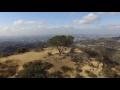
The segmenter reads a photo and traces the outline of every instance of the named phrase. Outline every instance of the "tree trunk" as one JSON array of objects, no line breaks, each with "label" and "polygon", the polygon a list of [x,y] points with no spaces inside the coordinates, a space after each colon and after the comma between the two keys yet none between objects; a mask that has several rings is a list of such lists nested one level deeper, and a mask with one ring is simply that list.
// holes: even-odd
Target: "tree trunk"
[{"label": "tree trunk", "polygon": [[62,54],[62,50],[60,49],[58,49],[60,57]]},{"label": "tree trunk", "polygon": [[61,56],[63,51],[63,47],[57,47],[57,48],[59,52],[60,57]]}]

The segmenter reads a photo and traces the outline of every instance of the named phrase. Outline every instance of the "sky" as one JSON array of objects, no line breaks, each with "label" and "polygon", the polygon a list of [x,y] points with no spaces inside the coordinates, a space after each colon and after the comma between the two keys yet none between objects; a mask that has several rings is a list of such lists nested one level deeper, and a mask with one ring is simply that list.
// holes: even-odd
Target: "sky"
[{"label": "sky", "polygon": [[118,12],[0,12],[0,36],[26,36],[45,35],[63,35],[76,34],[120,34],[120,13]]}]

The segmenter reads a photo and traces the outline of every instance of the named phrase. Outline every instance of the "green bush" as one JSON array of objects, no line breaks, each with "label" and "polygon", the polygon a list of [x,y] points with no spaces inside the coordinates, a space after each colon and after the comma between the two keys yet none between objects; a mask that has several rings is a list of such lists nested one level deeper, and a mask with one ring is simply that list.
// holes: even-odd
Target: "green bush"
[{"label": "green bush", "polygon": [[32,62],[30,62],[26,64],[23,66],[24,68],[25,69],[19,72],[19,77],[22,78],[47,78],[47,70],[51,68],[52,66],[53,68],[53,65],[49,63],[45,62],[43,62],[36,60],[38,61]]},{"label": "green bush", "polygon": [[85,77],[77,73],[75,77],[76,78],[83,78]]},{"label": "green bush", "polygon": [[39,52],[40,51],[39,48],[35,48],[34,50],[35,52]]},{"label": "green bush", "polygon": [[71,47],[70,50],[69,54],[70,53],[74,53],[75,49],[75,47]]},{"label": "green bush", "polygon": [[17,53],[24,53],[30,51],[26,48],[18,48],[17,51]]},{"label": "green bush", "polygon": [[74,62],[78,62],[82,63],[84,60],[80,55],[71,55],[71,60]]},{"label": "green bush", "polygon": [[86,70],[85,72],[87,73],[89,77],[96,78],[97,78],[97,75],[90,71]]},{"label": "green bush", "polygon": [[50,56],[53,54],[50,52],[47,53],[49,57]]},{"label": "green bush", "polygon": [[120,70],[120,65],[118,65],[115,67],[119,72]]},{"label": "green bush", "polygon": [[11,76],[12,76],[16,74],[18,66],[9,66],[6,71],[10,77]]},{"label": "green bush", "polygon": [[99,56],[99,53],[96,51],[89,48],[81,48],[81,50],[89,55],[89,56],[94,57]]},{"label": "green bush", "polygon": [[56,71],[47,75],[48,78],[64,78],[62,74],[62,72],[58,71]]},{"label": "green bush", "polygon": [[82,72],[82,69],[81,69],[77,67],[76,70],[78,72]]},{"label": "green bush", "polygon": [[106,65],[105,64],[103,68],[103,72],[105,76],[105,77],[110,78],[115,78],[120,77],[113,71],[112,71],[110,67]]},{"label": "green bush", "polygon": [[0,64],[0,69],[4,69],[8,67],[8,65],[1,63]]},{"label": "green bush", "polygon": [[0,77],[5,78],[11,77],[12,76],[16,74],[18,67],[18,65],[14,66],[10,66],[6,64],[0,64]]},{"label": "green bush", "polygon": [[2,53],[0,56],[1,57],[6,57],[10,55],[7,53]]},{"label": "green bush", "polygon": [[6,60],[5,63],[8,63],[6,64],[11,63],[14,61],[12,60]]},{"label": "green bush", "polygon": [[96,67],[91,63],[87,64],[92,67]]},{"label": "green bush", "polygon": [[62,66],[61,69],[64,73],[65,72],[72,71],[74,69],[67,66]]}]

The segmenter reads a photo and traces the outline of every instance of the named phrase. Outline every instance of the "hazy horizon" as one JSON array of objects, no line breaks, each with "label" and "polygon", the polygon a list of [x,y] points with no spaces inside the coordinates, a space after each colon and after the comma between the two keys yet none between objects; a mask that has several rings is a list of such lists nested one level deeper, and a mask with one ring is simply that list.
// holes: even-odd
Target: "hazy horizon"
[{"label": "hazy horizon", "polygon": [[119,35],[120,33],[120,22],[118,18],[119,18],[120,14],[119,12],[0,12],[0,36],[10,36],[14,37],[15,36],[29,36],[48,35],[60,35],[82,34],[89,34],[112,35]]}]

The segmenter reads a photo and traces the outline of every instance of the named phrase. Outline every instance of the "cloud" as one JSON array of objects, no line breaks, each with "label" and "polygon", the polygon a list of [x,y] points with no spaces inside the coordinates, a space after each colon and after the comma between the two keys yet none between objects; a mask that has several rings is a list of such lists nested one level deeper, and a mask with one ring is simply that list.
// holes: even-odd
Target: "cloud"
[{"label": "cloud", "polygon": [[68,18],[69,18],[75,15],[76,12],[71,12],[65,17]]},{"label": "cloud", "polygon": [[78,24],[87,24],[92,23],[98,20],[99,18],[100,17],[92,13],[88,14],[88,15],[83,17],[82,19],[78,20],[74,20],[73,23]]},{"label": "cloud", "polygon": [[114,15],[118,13],[119,12],[98,12],[98,14],[105,14]]},{"label": "cloud", "polygon": [[119,12],[108,12],[112,15],[114,15],[118,13]]},{"label": "cloud", "polygon": [[39,26],[39,24],[37,27],[35,26],[31,28],[32,27],[27,27],[27,28],[23,26],[19,27],[13,26],[15,25],[8,27],[0,28],[0,36],[34,36],[39,35],[37,36],[44,35],[64,35],[79,34],[120,34],[120,24],[110,24],[106,25],[103,25],[91,28],[87,27],[83,28],[80,27],[78,28],[68,25],[70,26],[56,27]]},{"label": "cloud", "polygon": [[37,24],[41,24],[39,25],[44,24],[47,22],[41,21],[29,21],[17,20],[18,21],[14,21],[13,24],[14,25],[28,25]]},{"label": "cloud", "polygon": [[105,14],[105,12],[98,12],[98,14]]},{"label": "cloud", "polygon": [[99,27],[102,29],[106,29],[111,30],[120,29],[120,24],[109,24],[107,25],[103,25]]}]

